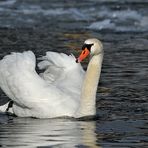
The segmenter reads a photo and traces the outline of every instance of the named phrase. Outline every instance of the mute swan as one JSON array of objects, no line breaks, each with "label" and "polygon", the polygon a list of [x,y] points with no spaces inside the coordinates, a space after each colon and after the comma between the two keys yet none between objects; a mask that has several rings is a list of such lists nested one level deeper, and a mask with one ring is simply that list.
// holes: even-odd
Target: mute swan
[{"label": "mute swan", "polygon": [[[23,117],[49,118],[65,116],[73,117],[77,118],[90,115],[95,115],[96,111],[95,106],[96,98],[96,94],[98,83],[100,76],[103,57],[103,47],[100,41],[94,38],[92,39],[87,39],[84,43],[81,54],[77,59],[72,55],[67,55],[63,53],[47,52],[46,55],[41,58],[42,60],[38,65],[39,68],[46,71],[38,75],[35,69],[36,62],[34,53],[32,51],[28,51],[21,53],[12,53],[4,57],[0,62],[0,87],[5,93],[13,102],[10,112],[18,116]],[[80,63],[84,59],[90,54],[90,59],[88,67],[85,73]],[[9,103],[8,103],[0,107],[1,111],[8,108]]]}]

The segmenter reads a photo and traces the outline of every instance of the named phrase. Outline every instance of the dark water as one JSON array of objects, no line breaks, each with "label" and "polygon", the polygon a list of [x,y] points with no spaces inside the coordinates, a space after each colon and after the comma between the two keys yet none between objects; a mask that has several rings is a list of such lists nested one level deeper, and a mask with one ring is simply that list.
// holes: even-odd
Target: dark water
[{"label": "dark water", "polygon": [[[148,1],[144,0],[125,0],[121,1],[115,0],[77,0],[73,1],[65,0],[58,1],[58,0],[43,1],[37,0],[0,0],[0,58],[13,51],[17,51],[32,50],[39,57],[47,51],[54,51],[68,53],[73,53],[77,56],[78,52],[73,49],[80,48],[84,40],[91,37],[96,37],[103,41],[105,53],[101,78],[97,95],[97,115],[99,118],[92,120],[82,120],[80,121],[72,119],[50,119],[44,120],[28,118],[21,118],[9,116],[4,114],[0,114],[0,147],[59,147],[65,148],[78,147],[83,148],[87,147],[110,148],[148,148],[148,58]],[[2,104],[8,99],[1,90],[0,95],[0,103]],[[87,65],[87,61],[83,63],[84,69]]]}]

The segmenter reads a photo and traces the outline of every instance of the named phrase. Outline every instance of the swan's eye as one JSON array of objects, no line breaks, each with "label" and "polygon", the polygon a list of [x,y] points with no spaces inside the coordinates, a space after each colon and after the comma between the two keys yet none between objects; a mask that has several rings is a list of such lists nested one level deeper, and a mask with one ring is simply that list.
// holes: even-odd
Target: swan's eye
[{"label": "swan's eye", "polygon": [[86,47],[90,52],[91,47],[93,47],[91,46],[95,44],[84,44],[82,48],[83,51]]}]

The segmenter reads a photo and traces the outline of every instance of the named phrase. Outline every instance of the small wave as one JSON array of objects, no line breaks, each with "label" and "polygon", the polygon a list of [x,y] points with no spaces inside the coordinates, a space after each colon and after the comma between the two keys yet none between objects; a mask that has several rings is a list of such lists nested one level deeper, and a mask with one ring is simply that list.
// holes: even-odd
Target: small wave
[{"label": "small wave", "polygon": [[50,9],[44,9],[39,6],[33,5],[29,5],[31,6],[21,6],[17,12],[22,13],[26,15],[33,15],[40,14],[44,16],[57,16],[66,15],[70,15],[73,19],[78,20],[84,20],[88,19],[87,15],[86,15],[82,12],[80,11],[76,8],[72,8],[66,9],[62,8]]},{"label": "small wave", "polygon": [[0,2],[0,6],[12,5],[17,1],[15,0],[8,0]]},{"label": "small wave", "polygon": [[110,29],[114,31],[144,31],[148,30],[148,17],[146,16],[144,16],[136,11],[128,9],[129,10],[115,11],[106,11],[106,10],[101,13],[100,12],[100,17],[103,18],[105,18],[100,21],[97,21],[92,23],[87,27],[90,29],[99,30]]},{"label": "small wave", "polygon": [[111,29],[115,28],[115,24],[111,22],[111,20],[110,19],[106,19],[106,20],[95,22],[91,24],[88,28],[91,29],[101,30],[104,29]]},{"label": "small wave", "polygon": [[25,14],[26,15],[39,14],[39,13],[43,15],[56,15],[54,16],[58,15],[62,15],[68,12],[66,12],[66,11],[61,8],[51,9],[49,9],[45,10],[38,6],[32,6],[28,8],[23,8],[22,10],[22,8],[19,10],[17,10],[21,13]]},{"label": "small wave", "polygon": [[135,20],[139,20],[143,17],[136,11],[132,10],[128,9],[129,10],[117,11],[113,12],[112,14],[112,18],[116,18],[120,20],[131,19]]}]

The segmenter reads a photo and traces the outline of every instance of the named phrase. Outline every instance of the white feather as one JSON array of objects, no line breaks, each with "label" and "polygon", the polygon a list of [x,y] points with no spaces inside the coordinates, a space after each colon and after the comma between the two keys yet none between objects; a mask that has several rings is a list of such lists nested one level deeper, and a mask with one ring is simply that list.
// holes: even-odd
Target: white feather
[{"label": "white feather", "polygon": [[35,68],[36,63],[35,56],[31,51],[20,53],[13,53],[4,57],[0,62],[0,86],[4,92],[8,95],[9,98],[14,101],[13,110],[14,113],[19,116],[24,117],[28,116],[42,118],[49,118],[61,116],[74,116],[76,111],[79,106],[80,96],[81,87],[84,75],[84,72],[80,64],[76,64],[74,56],[70,55],[70,56],[62,53],[48,52],[47,51],[46,56],[42,57],[43,62],[42,60],[38,65],[40,69],[45,69],[45,72],[40,76],[36,73]]}]

